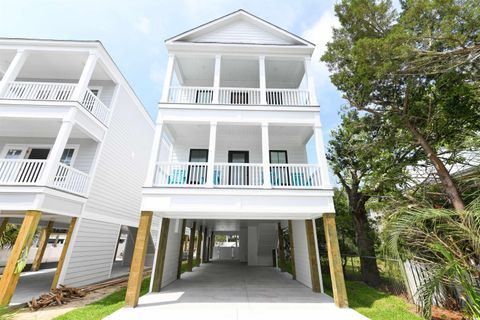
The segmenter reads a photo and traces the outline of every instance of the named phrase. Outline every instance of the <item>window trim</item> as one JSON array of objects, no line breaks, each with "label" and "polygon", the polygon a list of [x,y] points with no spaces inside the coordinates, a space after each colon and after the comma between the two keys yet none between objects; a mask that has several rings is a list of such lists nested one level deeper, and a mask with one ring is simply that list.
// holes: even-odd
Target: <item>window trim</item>
[{"label": "window trim", "polygon": [[286,150],[269,150],[269,163],[272,164],[272,152],[284,152],[285,154],[286,163],[284,164],[288,164],[289,163],[288,158],[288,151]]},{"label": "window trim", "polygon": [[[23,157],[20,159],[29,159],[25,157],[27,157],[29,153],[29,149],[37,149],[35,148],[44,149],[51,149],[53,146],[53,144],[8,144],[8,143],[4,145],[4,146],[1,153],[0,152],[1,157],[0,159],[5,159],[8,150],[11,149],[22,149],[23,151]],[[73,154],[70,166],[74,167],[73,166],[75,162],[78,152],[80,145],[78,144],[67,144],[64,149],[74,149],[74,154]]]}]

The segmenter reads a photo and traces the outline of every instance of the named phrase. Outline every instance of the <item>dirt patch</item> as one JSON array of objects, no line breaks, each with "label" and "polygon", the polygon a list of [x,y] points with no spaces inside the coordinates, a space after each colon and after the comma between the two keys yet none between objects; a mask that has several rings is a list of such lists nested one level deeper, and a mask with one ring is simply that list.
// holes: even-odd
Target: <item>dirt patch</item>
[{"label": "dirt patch", "polygon": [[126,286],[126,282],[104,288],[92,291],[87,294],[84,298],[72,301],[67,304],[59,306],[50,307],[36,311],[31,311],[27,308],[22,309],[14,315],[13,320],[49,320],[66,313],[70,311],[94,302],[99,300],[104,297]]}]

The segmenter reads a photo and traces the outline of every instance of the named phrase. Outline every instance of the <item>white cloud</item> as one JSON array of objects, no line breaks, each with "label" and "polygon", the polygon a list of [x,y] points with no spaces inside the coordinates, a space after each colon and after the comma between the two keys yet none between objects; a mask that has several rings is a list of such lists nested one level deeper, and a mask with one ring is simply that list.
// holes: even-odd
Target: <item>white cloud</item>
[{"label": "white cloud", "polygon": [[315,50],[312,56],[312,65],[315,73],[315,77],[317,80],[317,84],[323,84],[330,83],[328,69],[324,62],[320,62],[320,58],[326,50],[328,42],[332,40],[333,34],[332,28],[336,28],[340,26],[338,19],[332,11],[325,11],[322,15],[311,27],[303,32],[302,37],[314,43],[316,46]]},{"label": "white cloud", "polygon": [[134,28],[144,34],[149,34],[151,30],[151,20],[146,17],[140,17],[134,24]]}]

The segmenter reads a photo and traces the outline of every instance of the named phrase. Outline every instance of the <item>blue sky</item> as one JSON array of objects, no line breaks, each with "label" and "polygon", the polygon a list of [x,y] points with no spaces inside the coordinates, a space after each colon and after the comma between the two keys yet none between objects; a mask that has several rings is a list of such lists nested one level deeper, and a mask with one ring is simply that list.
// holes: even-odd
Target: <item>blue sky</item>
[{"label": "blue sky", "polygon": [[331,36],[331,27],[337,23],[333,13],[334,1],[286,0],[235,0],[182,0],[168,1],[138,0],[134,1],[112,0],[101,1],[40,0],[31,1],[21,0],[0,0],[0,37],[16,37],[62,39],[100,40],[106,48],[139,97],[152,118],[156,117],[157,103],[161,95],[162,85],[167,56],[163,40],[182,32],[241,8],[311,41],[318,45],[313,58],[318,99],[320,103],[325,140],[328,140],[328,132],[339,124],[338,111],[343,103],[340,94],[330,82],[325,66],[317,62],[321,53]]}]

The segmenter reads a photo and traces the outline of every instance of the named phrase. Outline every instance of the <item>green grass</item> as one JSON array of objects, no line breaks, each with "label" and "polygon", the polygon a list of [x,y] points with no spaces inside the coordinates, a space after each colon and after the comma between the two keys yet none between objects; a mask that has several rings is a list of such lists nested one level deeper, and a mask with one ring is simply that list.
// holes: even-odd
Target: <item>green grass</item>
[{"label": "green grass", "polygon": [[[382,292],[364,284],[363,282],[355,281],[346,281],[347,292],[349,307],[355,310],[365,316],[373,320],[381,320],[385,319],[394,320],[420,320],[420,317],[410,310],[410,306],[405,300],[400,297]],[[323,279],[325,288],[325,293],[332,296],[330,277],[323,275]]]},{"label": "green grass", "polygon": [[[102,319],[116,311],[124,306],[124,301],[126,292],[126,288],[123,288],[97,301],[64,314],[58,317],[54,318],[54,320],[91,320]],[[150,277],[143,280],[140,293],[140,296],[146,294],[149,288]],[[187,263],[183,261],[181,268],[181,273],[182,273],[187,271]],[[194,266],[198,266],[195,261],[194,262]]]},{"label": "green grass", "polygon": [[[107,316],[111,314],[124,306],[124,302],[126,291],[126,287],[119,290],[97,301],[80,308],[73,310],[53,319],[58,320],[87,320],[102,319]],[[140,295],[144,295],[148,292],[149,286],[150,278],[145,278],[142,282],[140,293]]]}]

